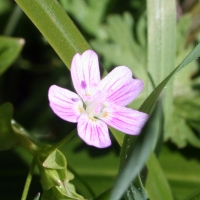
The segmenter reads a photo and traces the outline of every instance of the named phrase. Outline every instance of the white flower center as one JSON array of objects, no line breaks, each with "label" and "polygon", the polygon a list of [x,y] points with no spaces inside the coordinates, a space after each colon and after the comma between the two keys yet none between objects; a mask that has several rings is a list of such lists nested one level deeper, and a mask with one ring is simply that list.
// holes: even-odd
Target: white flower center
[{"label": "white flower center", "polygon": [[89,100],[85,101],[85,110],[89,117],[98,117],[99,113],[100,115],[102,110],[105,106],[104,102],[106,97],[106,92],[98,91],[96,95],[95,94],[91,100]]}]

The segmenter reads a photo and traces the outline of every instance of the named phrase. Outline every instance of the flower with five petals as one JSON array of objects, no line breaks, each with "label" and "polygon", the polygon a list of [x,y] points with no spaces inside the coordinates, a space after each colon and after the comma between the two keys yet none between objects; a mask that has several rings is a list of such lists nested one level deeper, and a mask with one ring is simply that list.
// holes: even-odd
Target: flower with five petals
[{"label": "flower with five petals", "polygon": [[127,105],[135,99],[143,89],[144,86],[142,80],[132,78],[132,72],[127,66],[119,66],[113,69],[107,76],[100,80],[100,74],[97,54],[93,50],[88,50],[81,54],[76,53],[72,60],[71,69],[71,76],[73,84],[77,94],[66,89],[53,85],[49,89],[48,96],[51,107],[54,113],[64,120],[78,124],[77,128],[78,134],[87,144],[100,148],[110,147],[111,143],[108,130],[108,125],[127,134],[134,135],[138,135],[149,116],[145,113],[141,112],[125,107]]}]

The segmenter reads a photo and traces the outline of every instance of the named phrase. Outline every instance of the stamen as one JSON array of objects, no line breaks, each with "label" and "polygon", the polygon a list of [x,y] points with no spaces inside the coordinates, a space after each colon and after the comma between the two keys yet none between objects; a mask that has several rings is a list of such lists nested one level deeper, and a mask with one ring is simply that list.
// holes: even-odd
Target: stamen
[{"label": "stamen", "polygon": [[87,114],[91,117],[97,116],[101,111],[103,106],[103,101],[104,101],[106,96],[106,92],[98,91],[97,93],[92,100],[88,101],[85,102],[86,106],[86,110]]}]

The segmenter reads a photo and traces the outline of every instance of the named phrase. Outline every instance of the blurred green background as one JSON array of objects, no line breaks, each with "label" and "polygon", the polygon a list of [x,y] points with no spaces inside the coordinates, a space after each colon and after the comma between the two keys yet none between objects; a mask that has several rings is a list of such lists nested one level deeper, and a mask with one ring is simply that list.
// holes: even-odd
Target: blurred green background
[{"label": "blurred green background", "polygon": [[[73,90],[69,71],[45,39],[28,18],[12,0],[0,0],[0,28],[1,36],[17,38],[23,38],[25,42],[23,49],[5,72],[0,75],[0,103],[11,102],[14,107],[14,119],[21,124],[42,142],[52,144],[62,139],[75,128],[77,124],[72,124],[62,120],[55,116],[48,105],[47,93],[50,86],[54,84]],[[147,64],[147,34],[146,1],[142,0],[103,0],[99,1],[89,0],[59,0],[59,2],[72,19],[91,46],[96,51],[103,66],[109,71],[115,66],[126,65],[141,74],[141,79],[145,78],[143,71]],[[199,74],[199,59],[177,75],[174,86],[173,113],[169,127],[164,139],[165,143],[160,154],[160,161],[175,197],[180,200],[200,188],[200,165],[199,161],[200,135],[200,100],[199,91],[200,87]],[[110,148],[102,150],[87,146],[76,136],[69,145],[62,146],[62,150],[67,158],[68,166],[76,176],[74,183],[77,189],[83,196],[90,197],[97,195],[111,187],[118,169],[119,147],[113,138],[113,144]],[[0,152],[0,199],[5,200],[19,199],[23,189],[31,157],[20,146],[13,149]],[[196,0],[177,1],[177,36],[176,65],[182,60],[200,40],[200,3]],[[37,170],[30,188],[29,198],[32,199],[41,189]],[[146,97],[144,93],[132,106],[138,108]],[[0,45],[0,54],[7,50],[2,41]],[[84,188],[87,181],[88,188]]]}]

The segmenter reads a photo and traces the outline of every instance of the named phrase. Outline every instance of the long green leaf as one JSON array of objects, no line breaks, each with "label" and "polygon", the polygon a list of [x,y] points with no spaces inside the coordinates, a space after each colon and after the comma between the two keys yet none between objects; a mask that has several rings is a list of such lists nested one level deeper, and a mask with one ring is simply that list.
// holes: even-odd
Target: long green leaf
[{"label": "long green leaf", "polygon": [[162,118],[162,113],[161,106],[162,105],[158,104],[159,106],[157,107],[147,123],[143,129],[140,135],[134,143],[134,145],[132,145],[133,140],[125,140],[126,144],[125,145],[128,153],[126,154],[124,160],[122,161],[126,164],[122,167],[122,170],[117,179],[114,185],[114,187],[111,193],[110,200],[116,200],[120,199],[123,194],[126,190],[131,182],[137,175],[144,166],[147,159],[150,154],[153,150],[155,143],[155,138],[157,138],[160,131],[160,125],[161,125],[160,121]]},{"label": "long green leaf", "polygon": [[176,34],[175,36],[176,30],[176,2],[173,0],[147,0],[147,4],[148,38],[148,71],[151,75],[155,84],[156,85],[160,83],[173,69],[175,64],[175,60]]},{"label": "long green leaf", "polygon": [[200,190],[196,191],[185,199],[183,200],[200,200]]},{"label": "long green leaf", "polygon": [[191,62],[200,56],[200,44],[198,44],[193,51],[191,51],[188,55],[176,69],[171,72],[172,73],[168,75],[153,91],[144,102],[140,108],[140,111],[147,112],[145,113],[150,113],[156,101],[164,88],[174,74],[175,74]]},{"label": "long green leaf", "polygon": [[172,191],[176,199],[181,199],[179,200],[187,199],[186,196],[187,198],[190,194],[190,197],[197,195],[200,191],[200,179],[198,175],[199,173],[200,175],[199,158],[199,149],[196,148],[196,149],[190,146],[185,148],[185,149],[180,150],[179,148],[171,148],[166,145],[164,145],[159,155],[159,161],[162,168],[165,174],[166,178],[167,178],[172,189]]},{"label": "long green leaf", "polygon": [[14,135],[14,133],[11,125],[11,121],[13,112],[13,108],[12,104],[8,103],[4,103],[4,104],[0,106],[0,150],[5,150],[10,148],[14,146],[18,143],[17,139]]},{"label": "long green leaf", "polygon": [[[165,78],[149,96],[142,105],[140,109],[142,111],[148,113],[150,113],[156,102],[160,94],[165,86],[173,75],[179,71],[188,64],[195,59],[200,55],[200,44],[196,46],[196,47],[183,61],[172,73]],[[130,156],[130,152],[129,148],[136,148],[136,141],[134,140],[141,140],[139,139],[134,138],[136,137],[126,135],[124,141],[121,152],[121,155],[122,159],[126,160],[127,156],[129,157]],[[117,181],[112,193],[111,198],[112,199],[114,200],[114,198],[120,198],[120,194],[121,196],[125,190],[126,189],[127,189],[127,183],[120,184],[120,181]],[[134,176],[131,176],[133,181],[137,174],[142,168],[142,164],[140,167],[140,169],[136,168],[139,166],[133,169],[132,167],[132,174],[134,174]],[[148,149],[146,149],[146,154],[147,156],[150,149],[150,148]],[[119,175],[119,177],[125,177],[128,175],[124,174],[126,175]],[[147,139],[149,135],[150,134],[146,134]],[[140,137],[144,133],[141,133]],[[137,147],[140,149],[141,147],[142,146]],[[137,148],[135,151],[136,154],[137,150]],[[137,162],[135,159],[134,161],[137,163]],[[129,179],[126,180],[130,180],[130,176],[129,177]],[[126,187],[124,187],[125,184],[126,186]],[[123,185],[123,187],[121,187],[122,185]],[[152,139],[151,137],[150,140]],[[128,184],[130,183],[129,181]]]},{"label": "long green leaf", "polygon": [[163,172],[161,167],[160,166],[159,162],[156,157],[154,153],[153,153],[147,162],[148,175],[146,180],[145,187],[149,196],[150,199],[156,199],[169,200],[173,200],[172,192],[171,191],[169,185]]},{"label": "long green leaf", "polygon": [[[147,14],[148,28],[147,26],[148,34],[148,71],[155,85],[158,85],[173,69],[175,65],[176,45],[176,2],[173,0],[147,0]],[[165,119],[168,121],[168,118],[171,112],[172,105],[173,99],[173,84],[172,79],[165,90],[165,98],[163,99],[163,103]],[[152,90],[152,84],[147,84],[148,90],[148,95]]]},{"label": "long green leaf", "polygon": [[69,69],[73,55],[78,52],[81,53],[90,48],[90,47],[83,37],[74,24],[62,8],[57,1],[51,0],[15,0],[17,3],[26,14],[40,31],[57,53],[65,64],[66,64]]},{"label": "long green leaf", "polygon": [[20,38],[2,37],[0,37],[0,75],[7,70],[7,69],[16,59],[20,53],[25,42],[24,39]]}]

